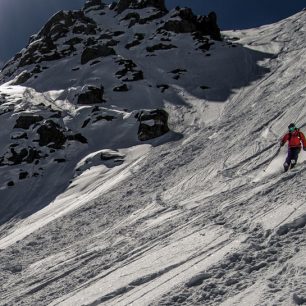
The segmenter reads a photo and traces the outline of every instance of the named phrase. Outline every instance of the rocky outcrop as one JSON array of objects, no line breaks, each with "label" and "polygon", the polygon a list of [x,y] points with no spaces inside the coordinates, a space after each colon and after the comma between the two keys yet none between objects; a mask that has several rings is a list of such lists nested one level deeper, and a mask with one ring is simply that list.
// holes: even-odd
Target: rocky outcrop
[{"label": "rocky outcrop", "polygon": [[81,92],[78,97],[78,101],[77,103],[81,105],[89,105],[106,102],[103,100],[104,88],[102,85],[100,88],[93,86],[88,85],[84,87],[83,87]]},{"label": "rocky outcrop", "polygon": [[56,34],[61,35],[60,32],[62,31],[69,30],[69,28],[73,26],[76,22],[81,23],[85,25],[91,24],[95,26],[96,26],[96,23],[90,18],[86,16],[85,15],[83,11],[60,11],[57,13],[49,20],[38,34],[32,37],[32,39],[30,43],[40,38],[45,37],[50,37]]},{"label": "rocky outcrop", "polygon": [[85,5],[84,3],[84,7],[83,9],[87,11],[87,12],[91,10],[97,10],[102,9],[107,5],[105,4],[100,0],[86,0]]},{"label": "rocky outcrop", "polygon": [[178,33],[190,33],[198,31],[203,35],[209,35],[212,39],[217,40],[221,40],[221,35],[220,30],[217,24],[217,16],[215,12],[208,13],[208,16],[195,16],[190,8],[177,8],[174,14],[172,15],[170,20],[166,21],[164,25],[158,31],[164,30],[173,32]]},{"label": "rocky outcrop", "polygon": [[124,68],[118,71],[117,71],[115,75],[121,80],[124,82],[132,82],[134,81],[143,80],[144,76],[143,75],[143,71],[137,69],[136,70],[137,66],[132,60],[122,59],[120,59],[116,61],[120,66],[124,66]]},{"label": "rocky outcrop", "polygon": [[42,121],[44,119],[42,116],[38,115],[34,115],[28,114],[30,115],[23,115],[19,116],[19,117],[16,121],[14,128],[29,129],[31,125],[35,124]]},{"label": "rocky outcrop", "polygon": [[141,9],[147,7],[154,7],[164,12],[168,12],[167,11],[164,0],[119,0],[119,1],[115,7],[115,9],[118,13],[122,13],[125,10],[129,8],[132,9]]},{"label": "rocky outcrop", "polygon": [[40,146],[47,146],[54,149],[61,149],[62,147],[65,143],[67,139],[67,138],[62,130],[58,124],[51,120],[47,120],[46,122],[37,129],[37,133],[40,137],[38,142]]},{"label": "rocky outcrop", "polygon": [[11,84],[12,85],[20,85],[24,83],[32,77],[32,74],[31,73],[27,71],[23,71],[23,72],[19,74],[16,78]]},{"label": "rocky outcrop", "polygon": [[136,117],[140,123],[138,131],[138,137],[140,141],[146,141],[163,135],[169,131],[168,122],[168,114],[165,110],[159,109],[151,111],[142,111],[136,115]]},{"label": "rocky outcrop", "polygon": [[111,55],[116,55],[116,53],[114,49],[106,45],[98,45],[96,46],[86,47],[81,56],[81,63],[82,65],[88,63],[88,62],[97,58],[110,56]]},{"label": "rocky outcrop", "polygon": [[12,148],[11,146],[10,151],[7,155],[6,159],[9,163],[4,162],[4,158],[3,156],[0,160],[0,166],[11,164],[16,165],[23,163],[32,163],[36,160],[38,160],[42,158],[41,152],[32,147],[24,148],[17,150],[13,147]]}]

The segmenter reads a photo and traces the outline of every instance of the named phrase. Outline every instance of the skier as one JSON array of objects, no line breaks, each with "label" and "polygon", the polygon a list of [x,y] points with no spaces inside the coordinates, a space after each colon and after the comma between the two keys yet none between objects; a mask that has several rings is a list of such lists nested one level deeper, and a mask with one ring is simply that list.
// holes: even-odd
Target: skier
[{"label": "skier", "polygon": [[281,148],[288,140],[288,154],[286,160],[284,164],[284,169],[286,173],[290,167],[291,165],[291,169],[294,168],[297,162],[298,156],[301,150],[301,142],[303,146],[303,150],[306,151],[306,140],[304,134],[296,127],[294,123],[291,123],[288,127],[289,132],[284,135],[281,140]]}]

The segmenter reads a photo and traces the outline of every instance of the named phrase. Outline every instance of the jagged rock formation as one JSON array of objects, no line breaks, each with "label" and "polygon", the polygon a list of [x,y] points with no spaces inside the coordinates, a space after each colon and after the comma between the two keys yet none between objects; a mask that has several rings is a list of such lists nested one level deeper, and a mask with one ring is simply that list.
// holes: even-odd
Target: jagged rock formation
[{"label": "jagged rock formation", "polygon": [[[198,32],[204,35],[209,35],[215,40],[221,40],[221,36],[220,29],[217,24],[217,16],[215,12],[208,13],[208,16],[198,16],[194,15],[191,9],[187,8],[177,8],[175,12],[171,17],[165,24],[160,28],[168,31],[172,31],[176,33],[187,33]],[[177,17],[181,17],[178,21]]]},{"label": "jagged rock formation", "polygon": [[[12,166],[4,184],[15,188],[18,180],[26,181],[33,177],[39,177],[47,168],[47,164],[65,163],[67,159],[67,152],[73,151],[76,156],[88,147],[97,146],[97,150],[111,142],[107,135],[115,130],[118,135],[117,142],[121,144],[124,138],[133,139],[131,145],[157,138],[169,132],[168,120],[169,111],[162,109],[165,101],[178,102],[180,98],[175,89],[176,85],[181,86],[188,77],[203,79],[203,70],[200,66],[205,64],[208,52],[221,37],[215,13],[211,13],[207,16],[197,16],[188,8],[177,8],[168,12],[164,0],[121,0],[108,5],[99,0],[87,0],[82,9],[74,11],[60,11],[50,18],[38,33],[30,37],[29,44],[12,58],[3,68],[0,74],[0,84],[7,82],[9,86],[22,85],[15,93],[0,92],[0,116],[11,123],[6,136],[11,142],[0,151],[0,167]],[[186,69],[184,61],[190,58],[197,63],[193,69]],[[203,87],[202,81],[195,87],[192,83],[190,90],[197,91]],[[125,136],[132,129],[134,137]],[[97,135],[101,135],[101,143]]]},{"label": "jagged rock formation", "polygon": [[125,10],[129,8],[130,9],[141,9],[147,7],[154,7],[166,13],[167,11],[164,1],[165,0],[119,0],[118,4],[115,6],[115,10],[119,13],[121,13]]}]

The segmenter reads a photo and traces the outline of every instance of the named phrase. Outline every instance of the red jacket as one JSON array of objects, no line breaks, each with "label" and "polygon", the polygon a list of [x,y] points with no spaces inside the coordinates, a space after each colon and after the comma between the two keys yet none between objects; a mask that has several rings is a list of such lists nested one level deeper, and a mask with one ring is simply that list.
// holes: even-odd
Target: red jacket
[{"label": "red jacket", "polygon": [[297,129],[293,132],[290,132],[284,135],[281,141],[281,146],[283,146],[288,140],[288,144],[289,148],[301,148],[301,144],[302,142],[303,148],[306,148],[306,140],[304,134]]}]

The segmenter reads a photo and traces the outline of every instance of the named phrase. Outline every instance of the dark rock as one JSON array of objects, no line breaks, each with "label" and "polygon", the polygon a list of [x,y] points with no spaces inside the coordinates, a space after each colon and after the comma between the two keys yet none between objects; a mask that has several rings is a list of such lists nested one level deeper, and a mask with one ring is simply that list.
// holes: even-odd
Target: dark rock
[{"label": "dark rock", "polygon": [[11,187],[15,185],[16,184],[12,181],[9,181],[7,184],[7,186]]},{"label": "dark rock", "polygon": [[66,159],[62,158],[57,158],[59,159],[54,159],[55,162],[60,163],[66,162]]},{"label": "dark rock", "polygon": [[20,85],[24,83],[32,77],[32,74],[27,71],[23,71],[17,78],[13,83],[12,81],[12,85]]},{"label": "dark rock", "polygon": [[87,139],[82,135],[79,133],[74,135],[70,135],[66,138],[69,140],[77,141],[84,144],[88,143]]},{"label": "dark rock", "polygon": [[146,47],[148,48],[145,49],[149,52],[153,52],[159,50],[167,50],[175,48],[177,48],[176,46],[171,44],[166,44],[168,45],[161,43],[158,44],[153,46]]},{"label": "dark rock", "polygon": [[127,84],[123,84],[119,86],[117,86],[114,88],[113,89],[114,92],[125,92],[129,90]]},{"label": "dark rock", "polygon": [[118,152],[118,154],[117,154],[113,152],[109,153],[110,152],[102,152],[100,156],[100,159],[104,161],[110,160],[118,158],[122,158],[124,156]]},{"label": "dark rock", "polygon": [[156,88],[160,88],[162,93],[166,92],[164,91],[168,89],[169,89],[169,85],[165,84],[161,84],[156,86],[158,87]]},{"label": "dark rock", "polygon": [[84,40],[78,37],[75,37],[70,39],[67,41],[63,43],[66,45],[74,45],[72,46],[79,44]]},{"label": "dark rock", "polygon": [[94,37],[89,37],[85,43],[85,46],[90,47],[88,46],[92,46],[96,44],[96,39],[92,38]]},{"label": "dark rock", "polygon": [[123,34],[125,34],[125,32],[123,31],[116,31],[112,34],[115,36],[119,36]]},{"label": "dark rock", "polygon": [[102,62],[98,60],[96,61],[92,61],[94,62],[90,63],[90,67],[91,66],[95,65]]},{"label": "dark rock", "polygon": [[53,121],[51,120],[47,120],[43,125],[38,128],[37,132],[40,136],[39,143],[40,146],[47,146],[51,148],[57,149],[61,149],[62,147],[65,143],[67,139],[63,132],[61,131],[60,126]]},{"label": "dark rock", "polygon": [[72,31],[75,34],[80,34],[91,35],[95,35],[96,33],[96,25],[94,24],[82,24],[75,26]]},{"label": "dark rock", "polygon": [[[220,29],[217,24],[217,16],[215,12],[208,13],[208,16],[195,16],[190,8],[178,8],[173,16],[170,17],[173,18],[169,20],[157,31],[161,32],[163,30],[169,31],[177,33],[191,33],[197,31],[204,35],[209,35],[212,39],[217,40],[222,40],[221,36]],[[180,19],[176,18],[179,17]]]},{"label": "dark rock", "polygon": [[106,45],[96,45],[98,46],[94,46],[86,48],[83,52],[81,56],[81,63],[82,65],[94,59],[101,57],[106,57],[112,55],[116,55],[116,53],[114,49]]},{"label": "dark rock", "polygon": [[60,23],[53,26],[48,34],[54,41],[60,38],[65,36],[69,31],[69,28],[63,24]]},{"label": "dark rock", "polygon": [[43,37],[39,40],[35,42],[34,42],[27,48],[25,52],[22,56],[19,62],[18,67],[22,67],[26,65],[29,65],[42,62],[43,61],[47,61],[56,60],[61,58],[61,55],[57,52],[57,48],[52,39],[48,36],[49,37]]},{"label": "dark rock", "polygon": [[22,180],[28,177],[29,175],[29,173],[25,171],[21,172],[19,174],[19,180]]},{"label": "dark rock", "polygon": [[[140,141],[145,141],[161,136],[169,131],[168,122],[168,114],[165,110],[159,109],[151,111],[142,111],[136,115],[136,117],[140,123],[138,131],[138,137]],[[150,124],[149,120],[153,122]]]},{"label": "dark rock", "polygon": [[29,129],[30,126],[36,123],[40,122],[44,119],[42,116],[38,115],[21,115],[16,121],[14,128]]},{"label": "dark rock", "polygon": [[177,74],[182,74],[188,71],[185,69],[178,68],[176,69],[175,69],[171,71],[170,72],[170,73]]},{"label": "dark rock", "polygon": [[134,19],[138,22],[140,19],[140,15],[136,12],[131,12],[129,13],[123,18],[120,20],[127,20]]},{"label": "dark rock", "polygon": [[112,39],[110,40],[107,42],[106,41],[106,46],[113,47],[111,46],[115,46],[119,44],[119,41]]},{"label": "dark rock", "polygon": [[139,40],[135,40],[125,45],[125,48],[128,49],[129,49],[138,45],[141,43]]},{"label": "dark rock", "polygon": [[36,149],[30,147],[29,149],[28,147],[28,154],[26,158],[25,157],[25,162],[29,163],[33,163],[36,159],[36,161],[42,158],[41,153],[41,151],[37,151]]},{"label": "dark rock", "polygon": [[220,29],[217,24],[217,16],[215,12],[210,12],[207,17],[198,18],[199,27],[200,31],[206,33],[211,36],[212,39],[221,41],[222,39],[220,31]]},{"label": "dark rock", "polygon": [[113,38],[111,34],[104,33],[100,35],[99,39],[108,39],[108,40]]},{"label": "dark rock", "polygon": [[164,0],[119,0],[118,4],[116,5],[115,9],[119,14],[123,12],[125,10],[129,8],[134,9],[141,9],[147,7],[154,7],[164,12],[168,12],[167,11]]},{"label": "dark rock", "polygon": [[295,293],[294,293],[292,297],[295,304],[298,305],[305,305],[306,303],[306,295],[304,292],[303,295]]},{"label": "dark rock", "polygon": [[41,67],[40,65],[36,65],[32,71],[31,72],[35,74],[42,72]]},{"label": "dark rock", "polygon": [[86,0],[85,5],[84,3],[84,7],[83,9],[88,11],[93,10],[97,10],[102,9],[106,6],[105,5],[101,0]]},{"label": "dark rock", "polygon": [[85,128],[87,126],[91,119],[89,118],[85,120],[81,128]]},{"label": "dark rock", "polygon": [[[138,66],[131,60],[129,60],[121,59],[116,62],[120,65],[124,65],[124,69],[120,70],[121,71],[116,72],[116,76],[120,79],[125,82],[129,82],[134,81],[141,80],[144,78],[143,73],[141,70],[134,69]],[[125,79],[121,79],[124,77],[126,77]]]},{"label": "dark rock", "polygon": [[25,159],[28,155],[28,150],[24,148],[19,152],[16,152],[14,148],[11,148],[11,156],[6,159],[14,164],[14,165],[21,164]]},{"label": "dark rock", "polygon": [[85,24],[91,24],[96,25],[95,21],[92,19],[86,16],[85,15],[83,11],[60,11],[53,16],[52,16],[50,20],[46,23],[42,30],[39,32],[35,38],[35,40],[40,39],[38,38],[50,36],[50,33],[54,27],[58,25],[62,25],[68,28],[69,28],[75,24],[76,22]]},{"label": "dark rock", "polygon": [[103,100],[104,88],[102,85],[100,88],[93,86],[86,86],[82,93],[78,96],[78,102],[76,103],[83,105],[102,103],[106,101]]},{"label": "dark rock", "polygon": [[111,121],[114,119],[115,119],[115,117],[110,115],[100,115],[96,117],[94,123],[102,120]]}]

